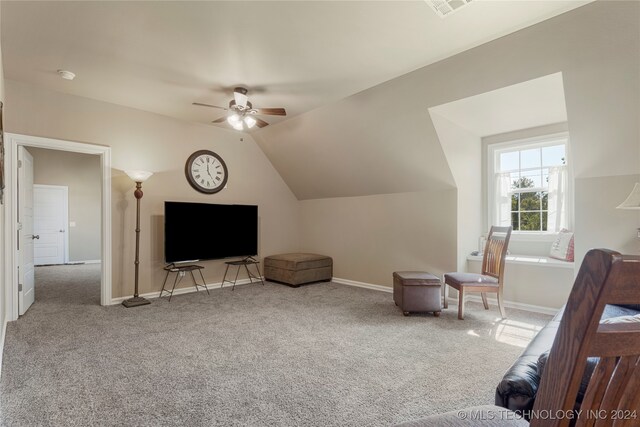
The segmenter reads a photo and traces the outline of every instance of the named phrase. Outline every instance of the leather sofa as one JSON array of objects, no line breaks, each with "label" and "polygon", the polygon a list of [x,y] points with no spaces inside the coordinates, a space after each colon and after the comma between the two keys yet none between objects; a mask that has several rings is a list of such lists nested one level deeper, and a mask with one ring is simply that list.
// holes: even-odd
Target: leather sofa
[{"label": "leather sofa", "polygon": [[[495,404],[523,414],[527,418],[528,411],[532,410],[546,359],[554,341],[564,309],[561,309],[551,321],[537,334],[513,365],[509,368],[497,387],[495,397]],[[640,306],[628,306],[606,305],[601,319],[611,319],[617,317],[636,315],[640,313]],[[578,394],[577,403],[582,402],[587,382],[598,359],[591,358],[585,371],[585,377]]]}]

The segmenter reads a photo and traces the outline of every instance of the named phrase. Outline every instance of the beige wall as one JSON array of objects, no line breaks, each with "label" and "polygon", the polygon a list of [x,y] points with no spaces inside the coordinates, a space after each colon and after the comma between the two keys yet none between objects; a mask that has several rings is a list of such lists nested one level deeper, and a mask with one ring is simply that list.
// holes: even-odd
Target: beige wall
[{"label": "beige wall", "polygon": [[[159,291],[164,277],[162,225],[163,205],[164,200],[192,201],[214,203],[242,203],[259,205],[259,255],[263,256],[279,252],[298,250],[298,202],[282,179],[250,136],[206,125],[193,124],[142,111],[79,97],[44,90],[30,85],[8,80],[6,84],[7,102],[11,107],[6,116],[6,127],[9,132],[105,145],[112,148],[113,297],[132,295],[133,283],[135,200],[133,196],[134,184],[122,171],[132,169],[150,170],[156,173],[144,184],[142,204],[140,260],[140,293]],[[184,176],[184,164],[189,155],[198,149],[209,149],[221,155],[229,169],[228,187],[215,195],[200,194],[190,187]],[[224,264],[221,260],[204,262],[207,282],[219,282],[222,278]],[[220,226],[212,222],[211,226]]]},{"label": "beige wall", "polygon": [[100,236],[101,226],[101,165],[99,156],[61,151],[35,148],[29,148],[28,151],[34,156],[34,184],[68,186],[68,218],[70,223],[75,222],[75,226],[67,225],[69,244],[69,262],[96,260],[101,259],[101,240]]},{"label": "beige wall", "polygon": [[[616,207],[626,199],[636,182],[640,182],[640,174],[601,177],[581,178],[575,180],[575,222],[576,230],[589,230],[575,237],[576,254],[585,254],[590,248],[611,248],[625,254],[640,254],[640,239],[637,235],[637,230],[640,226],[640,212],[636,210],[628,210],[616,209]],[[609,243],[616,239],[615,246],[609,245]],[[579,266],[576,264],[576,275]]]},{"label": "beige wall", "polygon": [[[0,342],[4,342],[4,325],[6,320],[5,305],[5,298],[7,290],[5,280],[4,282],[5,275],[0,273],[0,321],[2,326],[0,330]],[[1,46],[0,42],[0,101],[4,103],[5,101],[4,77],[2,57]],[[4,220],[6,204],[0,207],[0,242],[5,242],[4,230],[5,224]],[[4,245],[0,243],[0,271],[5,272],[5,262]],[[2,5],[0,3],[0,16],[1,14],[1,9]],[[4,108],[5,112],[7,108],[5,104]]]},{"label": "beige wall", "polygon": [[[456,268],[458,207],[453,175],[428,114],[427,108],[562,71],[576,185],[576,258],[579,262],[588,247],[597,246],[623,250],[629,248],[629,235],[638,225],[637,214],[615,216],[609,208],[618,204],[617,194],[607,194],[606,200],[591,204],[615,177],[640,174],[640,30],[638,22],[640,4],[636,2],[596,2],[408,74],[342,100],[261,130],[254,136],[292,189],[305,201],[299,203],[250,136],[240,143],[239,134],[208,126],[194,125],[144,112],[42,90],[16,82],[7,82],[7,129],[13,132],[111,145],[115,169],[142,168],[157,172],[146,185],[143,202],[142,291],[157,290],[161,283],[160,218],[164,199],[249,203],[261,204],[261,255],[299,248],[331,255],[336,259],[336,277],[388,285],[393,269],[424,268],[436,273]],[[114,294],[123,295],[131,290],[133,238],[132,182],[116,176],[114,180]],[[182,175],[183,160],[198,148],[210,148],[222,155],[230,167],[229,188],[216,196],[202,196],[190,189]],[[221,262],[206,263],[208,279],[221,277]]]},{"label": "beige wall", "polygon": [[334,260],[334,277],[386,286],[392,286],[392,272],[402,270],[426,270],[438,275],[456,269],[456,228],[455,213],[445,210],[441,206],[456,206],[456,190],[433,192],[417,192],[355,197],[308,200],[300,202],[302,250],[331,255]]},{"label": "beige wall", "polygon": [[[426,117],[428,108],[554,73],[562,72],[571,141],[570,147],[575,181],[575,201],[576,258],[579,264],[587,249],[594,246],[630,251],[630,235],[638,225],[637,214],[616,215],[612,209],[625,198],[608,193],[604,199],[600,198],[610,179],[640,174],[640,2],[595,2],[369,89],[342,101],[322,107],[274,126],[260,134],[260,143],[289,183],[295,183],[302,198],[328,197],[322,200],[303,202],[302,206],[329,206],[336,211],[352,210],[366,212],[370,205],[353,203],[357,198],[338,198],[345,192],[332,181],[316,178],[337,167],[342,177],[353,167],[357,188],[350,184],[348,191],[364,194],[384,192],[384,184],[378,179],[368,179],[380,171],[370,159],[384,158],[389,151],[397,150],[382,176],[410,192],[409,177],[424,178],[426,174],[415,170],[429,169],[429,183],[419,182],[414,184],[446,189],[453,181],[450,164],[448,173],[442,173],[442,165],[448,162],[433,126]],[[367,265],[387,265],[386,259],[394,257],[397,246],[391,245],[374,253],[368,248],[369,240],[363,240],[361,244],[351,246],[351,254],[345,255],[345,262],[365,253],[369,254]],[[448,214],[434,228],[452,229],[458,214],[455,198],[434,201],[430,206]],[[359,242],[349,225],[336,221],[331,234],[349,242]],[[344,266],[340,274],[346,278],[365,281],[363,268],[341,261]],[[417,230],[426,227],[422,217],[405,218],[404,228]],[[313,249],[319,241],[327,241],[320,234],[312,238],[302,232],[302,246]],[[313,224],[320,218],[313,210],[302,207],[302,224]],[[306,157],[320,150],[331,155],[314,157],[312,168],[300,167],[312,161]],[[455,265],[456,249],[447,260],[433,269],[444,269],[446,265]],[[368,224],[371,230],[384,230],[387,224],[382,220]],[[400,210],[402,206],[384,205],[379,208],[385,211]],[[412,259],[427,258],[424,251],[412,253]],[[378,282],[391,273],[390,268],[386,273],[380,272],[374,279]],[[632,191],[630,182],[625,182],[620,193]],[[600,203],[589,203],[589,209],[580,209],[587,201],[600,199]],[[603,185],[581,185],[591,178]],[[539,305],[555,306],[551,297],[547,304],[538,300]],[[317,188],[306,182],[314,175]],[[400,168],[395,163],[399,158],[407,160]],[[434,248],[450,243],[433,241]],[[524,296],[520,303],[534,303]],[[393,200],[385,195],[379,200]],[[332,249],[327,245],[319,245],[323,249]]]},{"label": "beige wall", "polygon": [[488,229],[484,227],[483,217],[479,211],[483,205],[481,172],[482,168],[482,146],[480,137],[468,131],[447,119],[436,113],[430,112],[431,119],[436,130],[457,187],[456,214],[457,246],[457,262],[456,271],[466,271],[466,256],[478,248],[478,240],[480,235],[487,233]]}]

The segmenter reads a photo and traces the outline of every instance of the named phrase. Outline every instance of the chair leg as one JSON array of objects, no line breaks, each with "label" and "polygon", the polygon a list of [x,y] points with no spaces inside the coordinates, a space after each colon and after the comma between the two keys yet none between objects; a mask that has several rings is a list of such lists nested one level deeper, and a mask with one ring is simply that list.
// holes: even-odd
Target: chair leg
[{"label": "chair leg", "polygon": [[488,302],[487,300],[487,296],[485,292],[482,292],[481,295],[482,300],[485,310],[488,310],[489,308]]},{"label": "chair leg", "polygon": [[458,291],[458,300],[459,298],[458,305],[458,319],[463,320],[464,320],[464,287],[460,287]]},{"label": "chair leg", "polygon": [[504,319],[507,317],[504,308],[502,291],[499,291],[497,295],[498,306],[502,317]]}]

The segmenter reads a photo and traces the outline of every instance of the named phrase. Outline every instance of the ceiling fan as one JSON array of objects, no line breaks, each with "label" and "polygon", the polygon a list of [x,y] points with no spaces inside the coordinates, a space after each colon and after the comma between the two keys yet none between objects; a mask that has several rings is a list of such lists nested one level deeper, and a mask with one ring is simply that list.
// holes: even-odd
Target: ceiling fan
[{"label": "ceiling fan", "polygon": [[284,108],[254,108],[247,96],[248,90],[242,87],[236,87],[234,90],[234,99],[229,102],[229,107],[227,108],[203,103],[193,102],[193,105],[216,108],[229,111],[228,115],[212,121],[212,123],[221,123],[226,121],[235,129],[240,131],[253,128],[255,126],[262,128],[268,125],[267,122],[255,116],[260,115],[267,115],[286,116],[286,112]]}]

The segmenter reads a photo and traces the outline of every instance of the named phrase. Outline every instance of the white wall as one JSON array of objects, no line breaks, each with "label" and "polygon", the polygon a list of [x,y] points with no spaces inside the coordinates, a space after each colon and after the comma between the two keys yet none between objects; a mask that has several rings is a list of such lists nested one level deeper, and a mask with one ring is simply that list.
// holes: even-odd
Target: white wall
[{"label": "white wall", "polygon": [[[259,256],[298,250],[298,202],[264,154],[249,135],[205,125],[188,123],[155,114],[80,97],[49,91],[30,85],[8,80],[6,84],[7,104],[11,106],[5,117],[6,128],[8,132],[111,146],[112,152],[112,223],[113,297],[132,295],[135,243],[135,200],[133,196],[135,184],[121,171],[133,169],[149,170],[155,173],[143,186],[144,196],[141,202],[140,293],[159,291],[164,277],[162,225],[164,200],[218,203],[258,204],[260,217]],[[223,157],[229,170],[228,187],[215,195],[205,195],[197,192],[190,187],[184,175],[184,164],[191,153],[201,149],[210,149]],[[223,261],[205,261],[205,279],[211,283],[221,281],[224,270]],[[211,226],[223,226],[212,221]],[[186,287],[190,285],[188,281],[182,281]]]}]

